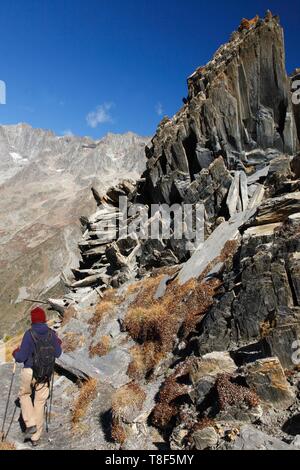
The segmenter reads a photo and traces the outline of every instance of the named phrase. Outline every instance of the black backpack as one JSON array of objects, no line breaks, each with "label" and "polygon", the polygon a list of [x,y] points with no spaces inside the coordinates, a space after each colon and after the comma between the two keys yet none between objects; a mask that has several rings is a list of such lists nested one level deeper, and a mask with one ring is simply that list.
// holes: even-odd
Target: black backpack
[{"label": "black backpack", "polygon": [[45,335],[40,335],[31,329],[30,332],[34,343],[33,364],[33,378],[39,383],[49,383],[54,370],[55,358],[54,333],[49,327],[49,332]]}]

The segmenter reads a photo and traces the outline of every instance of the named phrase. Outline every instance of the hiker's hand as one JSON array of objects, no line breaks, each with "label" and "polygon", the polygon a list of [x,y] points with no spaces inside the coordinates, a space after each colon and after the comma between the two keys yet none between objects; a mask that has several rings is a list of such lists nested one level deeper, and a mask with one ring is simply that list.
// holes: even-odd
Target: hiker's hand
[{"label": "hiker's hand", "polygon": [[12,355],[15,359],[15,354],[20,351],[20,347],[16,348],[12,353]]}]

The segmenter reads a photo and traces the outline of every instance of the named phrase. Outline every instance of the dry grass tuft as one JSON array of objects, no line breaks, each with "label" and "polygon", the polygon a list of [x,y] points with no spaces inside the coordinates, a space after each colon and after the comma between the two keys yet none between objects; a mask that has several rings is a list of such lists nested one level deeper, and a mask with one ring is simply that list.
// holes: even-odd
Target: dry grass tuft
[{"label": "dry grass tuft", "polygon": [[111,433],[114,440],[122,444],[126,439],[127,434],[126,431],[126,423],[130,424],[132,420],[141,409],[146,398],[146,395],[144,391],[138,384],[132,382],[125,385],[117,390],[112,397],[112,428]]},{"label": "dry grass tuft", "polygon": [[137,281],[139,282],[132,283],[132,284],[128,286],[126,293],[126,296],[136,293],[140,288],[142,283],[142,281]]},{"label": "dry grass tuft", "polygon": [[95,345],[94,346],[90,345],[89,351],[89,355],[91,358],[95,356],[102,356],[106,355],[109,351],[110,349],[111,341],[110,337],[105,335],[104,337],[103,335],[99,342]]},{"label": "dry grass tuft", "polygon": [[148,341],[141,345],[136,345],[131,348],[130,352],[132,357],[132,361],[129,365],[127,372],[130,378],[140,380],[151,373],[154,368],[159,362],[163,358],[163,354],[159,345],[155,342]]},{"label": "dry grass tuft", "polygon": [[252,390],[246,387],[241,385],[237,385],[233,380],[228,374],[222,374],[218,376],[216,383],[216,389],[218,396],[219,405],[221,410],[225,409],[229,406],[238,405],[245,402],[247,406],[251,408],[255,407],[259,404],[260,400],[256,393]]},{"label": "dry grass tuft", "polygon": [[123,426],[115,421],[114,420],[112,421],[111,436],[114,441],[119,443],[122,444],[125,442],[127,436]]},{"label": "dry grass tuft", "polygon": [[205,281],[191,279],[185,288],[190,288],[190,293],[185,300],[184,304],[185,312],[185,318],[182,324],[181,333],[184,338],[186,337],[195,330],[197,325],[202,319],[204,315],[212,305],[214,296],[221,283],[220,279],[215,278]]},{"label": "dry grass tuft", "polygon": [[153,410],[151,417],[152,423],[157,427],[162,430],[166,429],[171,423],[173,418],[177,416],[180,410],[180,404],[178,399],[179,399],[188,393],[188,387],[178,382],[178,379],[188,374],[193,359],[189,358],[187,360],[177,366],[175,370],[165,381],[158,395],[158,401]]},{"label": "dry grass tuft", "polygon": [[92,317],[89,321],[91,335],[94,336],[102,320],[120,304],[124,300],[123,297],[117,295],[116,291],[113,289],[109,289],[104,292],[103,298],[99,301],[96,307],[94,315]]},{"label": "dry grass tuft", "polygon": [[72,416],[71,420],[73,426],[77,425],[80,421],[85,415],[88,407],[92,400],[96,397],[97,391],[97,379],[90,379],[84,383],[76,400],[72,412]]},{"label": "dry grass tuft", "polygon": [[16,450],[16,446],[14,444],[7,441],[0,441],[0,451],[11,451]]},{"label": "dry grass tuft", "polygon": [[84,342],[84,336],[77,333],[71,332],[67,332],[64,336],[62,342],[62,348],[65,353],[72,352],[79,348],[83,346]]},{"label": "dry grass tuft", "polygon": [[21,334],[16,336],[12,338],[7,339],[5,343],[0,345],[0,353],[1,357],[4,357],[6,362],[12,362],[13,360],[12,352],[18,347],[20,346],[23,337],[23,333]]},{"label": "dry grass tuft", "polygon": [[76,313],[77,313],[75,309],[71,304],[64,312],[64,313],[62,321],[61,326],[65,326],[72,318],[76,317]]},{"label": "dry grass tuft", "polygon": [[[216,292],[221,283],[220,279],[215,277],[208,279],[206,277],[210,270],[220,261],[229,266],[240,244],[236,239],[226,243],[220,255],[213,260],[198,279],[192,279],[182,286],[178,286],[176,280],[167,287],[164,297],[159,302],[158,312],[163,311],[171,322],[165,321],[165,317],[161,314],[156,320],[156,330],[160,331],[161,324],[166,325],[166,339],[165,344],[168,349],[172,343],[172,336],[177,335],[183,339],[187,338],[195,329],[205,314],[213,304]],[[166,379],[159,393],[158,401],[152,412],[151,418],[154,425],[162,430],[169,427],[180,412],[180,403],[188,391],[187,387],[177,380],[188,373],[193,363],[193,358],[189,358],[175,369],[174,373]],[[257,400],[256,395],[245,387],[239,387],[230,383],[237,396],[237,387],[240,393],[240,398],[254,404]],[[131,323],[127,324],[128,331],[135,339],[144,340],[137,326],[137,311],[134,316],[129,310]],[[140,329],[144,333],[150,330],[149,325],[151,321],[145,322],[145,315],[140,315]],[[147,303],[154,319],[157,305],[153,299]],[[138,295],[136,301],[140,301]],[[177,326],[180,325],[180,332]],[[221,400],[223,403],[223,394]]]},{"label": "dry grass tuft", "polygon": [[[160,273],[159,275],[145,279],[140,290],[127,312],[124,322],[125,328],[133,339],[139,344],[133,351],[133,362],[130,366],[131,376],[137,377],[142,373],[149,374],[150,370],[159,362],[166,353],[172,350],[176,337],[180,331],[180,336],[184,338],[192,332],[212,304],[215,291],[220,284],[219,280],[215,278],[206,281],[193,279],[179,287],[176,281],[169,284],[163,297],[156,300],[155,295],[159,284],[165,275]],[[153,343],[152,348],[148,343]],[[141,352],[137,351],[140,346]],[[137,364],[141,365],[140,370]]]},{"label": "dry grass tuft", "polygon": [[275,313],[271,314],[269,314],[267,318],[261,323],[260,324],[260,335],[262,339],[268,336],[275,327],[276,329],[277,323],[277,321]]}]

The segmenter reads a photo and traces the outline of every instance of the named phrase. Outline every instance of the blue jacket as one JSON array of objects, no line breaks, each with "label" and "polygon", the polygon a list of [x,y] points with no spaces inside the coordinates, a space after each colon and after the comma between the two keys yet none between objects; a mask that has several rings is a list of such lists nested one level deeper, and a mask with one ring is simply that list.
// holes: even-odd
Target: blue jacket
[{"label": "blue jacket", "polygon": [[[15,352],[14,355],[16,362],[20,363],[24,363],[24,368],[32,368],[33,364],[34,342],[29,329],[24,335],[22,341],[20,349]],[[49,327],[44,323],[35,323],[37,324],[32,324],[31,328],[39,335],[45,335],[49,332]],[[53,332],[53,340],[55,351],[55,357],[58,358],[62,352],[60,339],[57,336],[55,332]]]}]

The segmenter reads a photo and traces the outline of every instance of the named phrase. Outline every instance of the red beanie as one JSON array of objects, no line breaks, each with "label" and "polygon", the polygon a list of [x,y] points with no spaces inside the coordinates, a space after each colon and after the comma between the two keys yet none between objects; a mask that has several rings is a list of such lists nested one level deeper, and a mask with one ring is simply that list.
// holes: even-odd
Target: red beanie
[{"label": "red beanie", "polygon": [[31,320],[32,324],[37,323],[46,323],[46,316],[45,312],[42,308],[38,307],[35,307],[31,312]]}]

